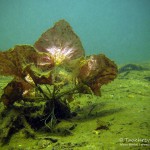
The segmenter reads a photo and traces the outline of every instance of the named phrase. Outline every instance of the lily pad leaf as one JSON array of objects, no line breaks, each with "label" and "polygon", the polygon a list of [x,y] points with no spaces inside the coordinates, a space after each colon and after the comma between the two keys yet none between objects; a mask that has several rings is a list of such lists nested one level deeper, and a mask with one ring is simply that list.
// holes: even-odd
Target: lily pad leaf
[{"label": "lily pad leaf", "polygon": [[55,24],[54,27],[53,27],[49,29],[44,33],[41,36],[35,43],[34,46],[38,51],[42,52],[46,52],[53,56],[56,65],[64,63],[64,62],[79,58],[80,57],[85,56],[83,47],[79,38],[74,32],[69,24],[69,23],[64,20],[61,20]]},{"label": "lily pad leaf", "polygon": [[87,58],[84,65],[81,67],[80,72],[78,76],[78,79],[85,84],[89,86],[94,93],[96,95],[100,95],[100,90],[99,90],[101,86],[108,83],[116,78],[117,74],[117,67],[115,63],[109,59],[104,55],[102,54],[98,54],[100,55],[92,55],[88,57]]}]

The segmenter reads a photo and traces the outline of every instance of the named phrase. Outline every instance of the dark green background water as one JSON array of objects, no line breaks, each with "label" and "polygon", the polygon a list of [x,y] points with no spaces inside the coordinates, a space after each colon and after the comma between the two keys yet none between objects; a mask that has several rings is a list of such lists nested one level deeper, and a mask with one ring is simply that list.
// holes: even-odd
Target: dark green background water
[{"label": "dark green background water", "polygon": [[12,47],[17,44],[33,44],[39,37],[42,33],[50,27],[57,21],[64,18],[70,23],[74,30],[78,35],[81,39],[87,55],[92,54],[105,53],[109,57],[118,63],[122,63],[143,61],[147,61],[150,57],[150,0],[0,0],[0,50],[6,50]]}]

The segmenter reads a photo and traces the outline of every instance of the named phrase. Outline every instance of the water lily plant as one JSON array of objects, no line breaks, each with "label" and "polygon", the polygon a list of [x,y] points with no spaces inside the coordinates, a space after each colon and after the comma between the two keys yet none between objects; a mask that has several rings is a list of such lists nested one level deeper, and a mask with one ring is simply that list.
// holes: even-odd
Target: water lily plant
[{"label": "water lily plant", "polygon": [[[64,118],[71,117],[71,112],[69,107],[69,103],[71,100],[74,94],[80,93],[87,94],[92,94],[100,96],[100,90],[101,86],[108,83],[117,77],[117,67],[115,63],[108,58],[103,54],[93,55],[89,56],[85,56],[85,51],[79,38],[74,32],[68,22],[64,20],[60,20],[51,28],[41,35],[41,37],[36,41],[34,45],[18,45],[6,51],[0,52],[0,74],[6,76],[12,76],[13,78],[11,82],[10,82],[4,87],[2,97],[1,95],[1,100],[8,109],[12,108],[16,103],[20,103],[24,111],[26,110],[25,106],[21,103],[22,101],[27,102],[37,103],[44,102],[44,109],[42,109],[42,114],[37,117],[41,118],[45,118],[44,125],[49,126],[50,130],[58,118]],[[30,112],[26,113],[22,112],[26,119],[28,123],[32,126],[34,126],[31,120],[30,116]]]}]

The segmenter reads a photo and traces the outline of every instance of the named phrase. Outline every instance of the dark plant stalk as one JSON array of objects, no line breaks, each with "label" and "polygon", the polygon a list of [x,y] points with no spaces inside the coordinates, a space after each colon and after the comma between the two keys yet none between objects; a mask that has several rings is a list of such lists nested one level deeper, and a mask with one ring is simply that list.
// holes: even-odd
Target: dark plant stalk
[{"label": "dark plant stalk", "polygon": [[47,86],[48,85],[45,85],[47,90],[48,90],[48,91],[51,97],[52,94],[50,90]]},{"label": "dark plant stalk", "polygon": [[37,88],[40,92],[47,100],[51,98],[49,97],[48,97],[41,87],[38,85],[37,84]]},{"label": "dark plant stalk", "polygon": [[82,85],[79,85],[70,90],[65,91],[61,93],[54,97],[57,99],[60,99],[62,96],[70,94],[76,94],[80,92],[78,91]]}]

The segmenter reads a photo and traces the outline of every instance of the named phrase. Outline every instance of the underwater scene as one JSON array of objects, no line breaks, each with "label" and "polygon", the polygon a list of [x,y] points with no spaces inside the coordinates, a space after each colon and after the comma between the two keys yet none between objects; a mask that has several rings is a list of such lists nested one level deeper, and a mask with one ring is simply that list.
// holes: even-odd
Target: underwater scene
[{"label": "underwater scene", "polygon": [[150,150],[150,44],[150,0],[144,0],[60,0],[0,0],[0,17],[1,21],[0,28],[0,111],[0,150]]}]

